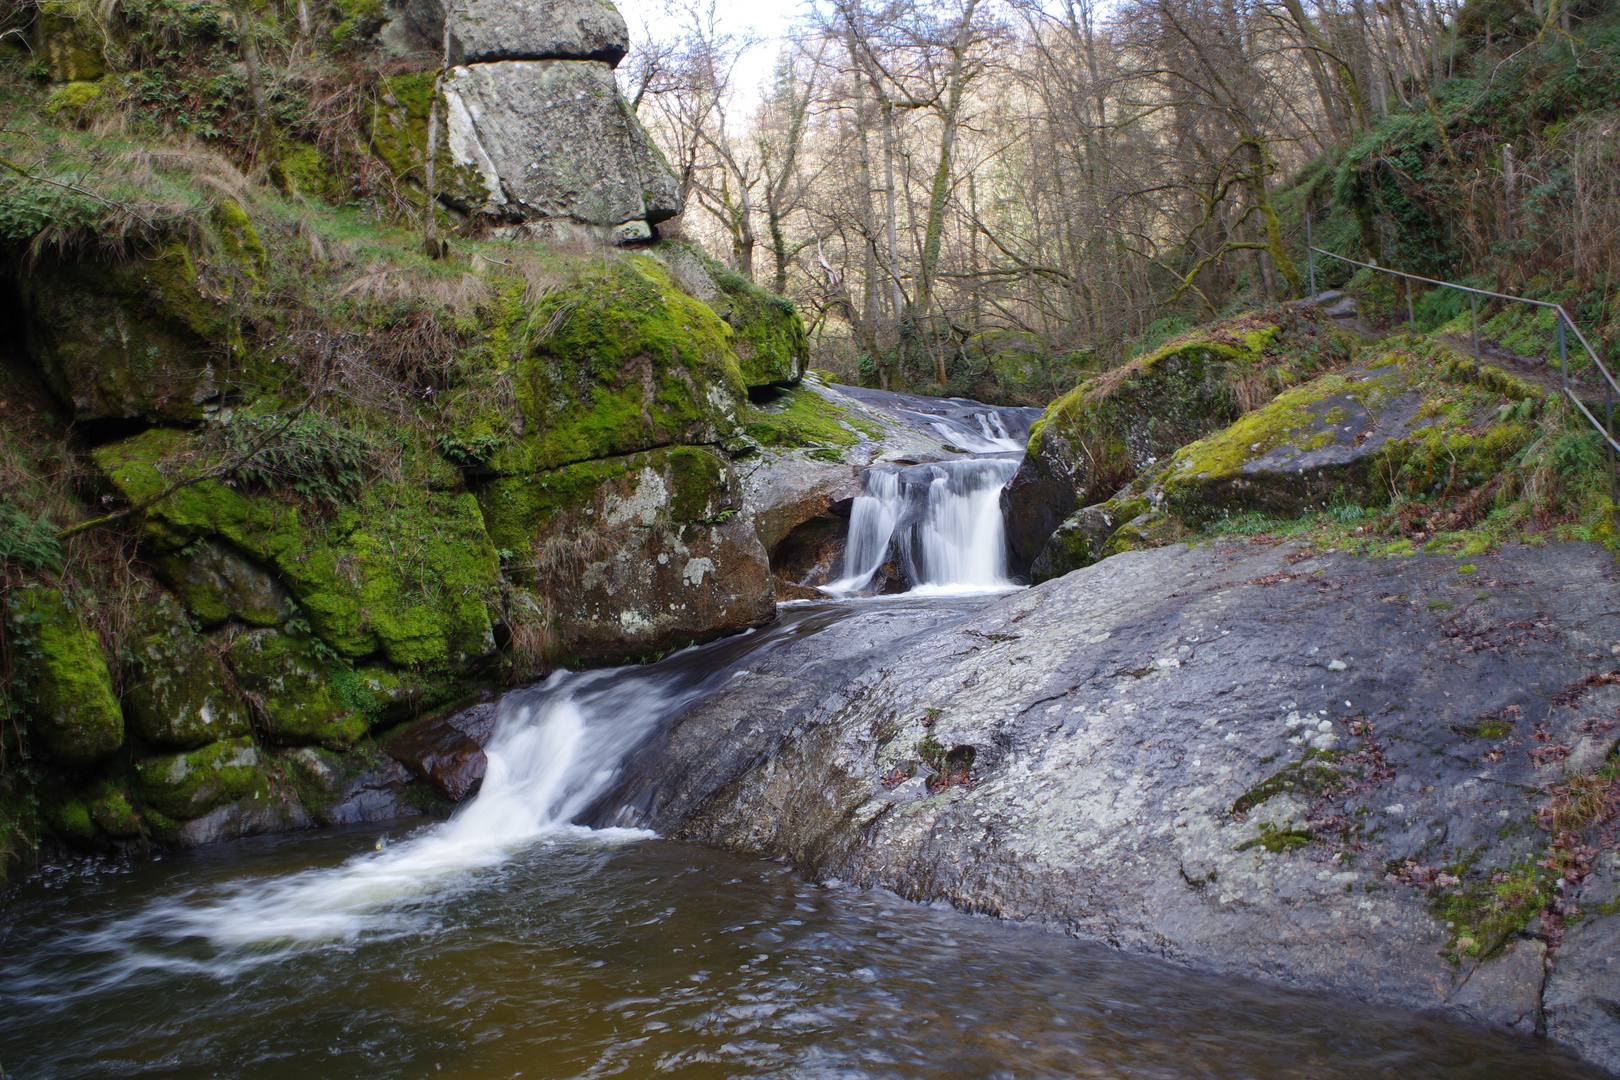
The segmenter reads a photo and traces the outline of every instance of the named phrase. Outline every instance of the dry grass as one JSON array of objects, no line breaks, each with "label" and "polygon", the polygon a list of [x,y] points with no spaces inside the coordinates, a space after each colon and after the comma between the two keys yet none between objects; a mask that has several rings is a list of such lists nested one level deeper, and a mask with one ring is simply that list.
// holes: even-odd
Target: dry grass
[{"label": "dry grass", "polygon": [[560,639],[555,627],[555,607],[550,597],[514,590],[506,594],[505,619],[511,638],[503,657],[504,670],[509,684],[517,685],[533,681],[546,673],[557,655]]}]

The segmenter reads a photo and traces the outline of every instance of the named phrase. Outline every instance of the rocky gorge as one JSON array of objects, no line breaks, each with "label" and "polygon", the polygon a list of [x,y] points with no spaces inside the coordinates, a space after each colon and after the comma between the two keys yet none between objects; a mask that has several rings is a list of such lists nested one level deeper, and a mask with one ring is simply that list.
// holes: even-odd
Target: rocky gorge
[{"label": "rocky gorge", "polygon": [[[27,888],[62,867],[115,867],[235,840],[260,853],[322,825],[418,829],[333,860],[142,907],[136,935],[231,966],[282,958],[288,942],[359,946],[413,932],[412,898],[481,895],[469,882],[560,842],[678,841],[791,864],[806,881],[986,915],[1294,994],[1331,994],[1550,1041],[1597,1069],[1620,1070],[1620,990],[1611,967],[1620,927],[1620,645],[1614,513],[1589,436],[1562,396],[1521,368],[1465,355],[1440,335],[1353,333],[1314,303],[1270,306],[1174,334],[1035,410],[841,385],[816,372],[799,309],[662,226],[682,212],[682,188],[612,75],[630,43],[610,3],[395,0],[334,27],[380,57],[354,132],[364,163],[294,130],[251,175],[198,145],[141,145],[109,111],[152,68],[148,25],[64,3],[26,26],[45,87],[5,85],[39,119],[26,147],[61,171],[117,155],[142,226],[69,204],[41,173],[0,188],[0,579],[6,688],[0,707],[0,869]],[[403,218],[392,220],[356,194],[383,173]],[[51,1013],[43,975],[5,975]],[[179,970],[160,949],[128,970]],[[419,217],[451,238],[423,248]]]}]

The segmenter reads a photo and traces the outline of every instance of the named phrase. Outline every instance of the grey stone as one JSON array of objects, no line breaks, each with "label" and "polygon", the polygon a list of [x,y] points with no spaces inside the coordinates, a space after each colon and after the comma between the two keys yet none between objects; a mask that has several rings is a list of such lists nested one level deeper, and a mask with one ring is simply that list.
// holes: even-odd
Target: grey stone
[{"label": "grey stone", "polygon": [[[601,61],[615,67],[629,49],[624,19],[609,0],[456,0],[451,40],[451,62],[456,65],[512,60],[565,59]],[[395,9],[410,49],[439,56],[442,49],[444,6],[442,0],[407,0]]]},{"label": "grey stone", "polygon": [[[650,827],[667,836],[793,860],[805,872],[1049,927],[1216,971],[1420,1008],[1451,1007],[1487,1023],[1534,1027],[1539,943],[1520,938],[1473,972],[1445,958],[1453,933],[1435,916],[1427,882],[1390,874],[1408,859],[1432,872],[1471,859],[1465,886],[1545,854],[1548,838],[1534,818],[1561,766],[1532,757],[1532,724],[1554,744],[1573,744],[1582,719],[1620,706],[1620,687],[1583,681],[1604,664],[1586,658],[1620,636],[1613,559],[1593,545],[1511,546],[1476,558],[1481,573],[1461,579],[1448,557],[1376,560],[1249,544],[1131,551],[974,610],[874,607],[750,666],[626,761],[620,784],[592,820]],[[1610,1067],[1620,1062],[1620,1025],[1603,1003],[1620,995],[1608,958],[1620,954],[1620,918],[1575,895],[1587,916],[1556,951],[1547,1008],[1552,1032]],[[882,779],[918,754],[922,738],[977,750],[970,781],[918,799],[883,787]],[[1510,735],[1480,737],[1485,717],[1510,718]],[[1318,766],[1343,778],[1343,787],[1320,789]]]},{"label": "grey stone", "polygon": [[202,816],[187,822],[168,840],[175,845],[188,848],[235,840],[250,836],[272,834],[311,827],[312,821],[303,806],[288,793],[271,792],[268,797],[248,796],[222,805]]},{"label": "grey stone", "polygon": [[607,63],[571,61],[506,61],[453,68],[446,83],[447,133],[451,154],[457,164],[475,166],[483,177],[490,201],[484,209],[520,219],[562,218],[611,229],[637,220],[653,225],[681,211],[680,183],[620,93]]}]

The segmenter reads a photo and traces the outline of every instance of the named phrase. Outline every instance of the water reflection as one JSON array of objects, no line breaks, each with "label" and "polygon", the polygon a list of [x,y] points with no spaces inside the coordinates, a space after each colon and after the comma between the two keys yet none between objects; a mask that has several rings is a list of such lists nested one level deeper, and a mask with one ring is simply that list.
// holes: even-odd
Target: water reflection
[{"label": "water reflection", "polygon": [[[211,963],[206,943],[194,942],[189,964],[115,970],[120,952],[108,947],[127,917],[164,897],[339,863],[374,844],[375,832],[358,831],[269,840],[64,879],[61,871],[18,889],[0,922],[0,1065],[18,1077],[652,1077],[1359,1077],[1530,1078],[1592,1075],[1581,1067],[1531,1045],[1436,1020],[1209,978],[1058,937],[905,903],[888,894],[811,885],[782,865],[660,841],[614,847],[586,838],[559,837],[503,864],[469,871],[468,887],[424,895],[409,925],[247,966]],[[142,948],[184,951],[184,944],[152,939]]]}]

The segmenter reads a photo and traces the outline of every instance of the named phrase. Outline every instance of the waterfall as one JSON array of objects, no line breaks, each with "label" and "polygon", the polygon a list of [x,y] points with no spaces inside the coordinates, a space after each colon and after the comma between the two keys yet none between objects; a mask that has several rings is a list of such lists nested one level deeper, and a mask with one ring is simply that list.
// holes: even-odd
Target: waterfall
[{"label": "waterfall", "polygon": [[905,467],[874,467],[865,474],[862,494],[854,500],[846,548],[844,577],[823,588],[834,595],[848,595],[865,590],[892,552],[915,593],[964,593],[998,591],[1013,586],[1006,576],[1005,528],[1000,505],[1000,491],[1019,466],[1016,458],[976,458]]}]

